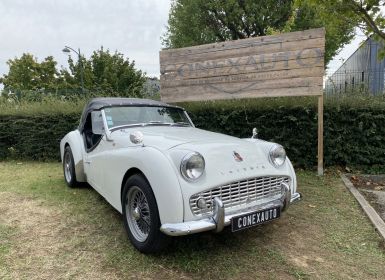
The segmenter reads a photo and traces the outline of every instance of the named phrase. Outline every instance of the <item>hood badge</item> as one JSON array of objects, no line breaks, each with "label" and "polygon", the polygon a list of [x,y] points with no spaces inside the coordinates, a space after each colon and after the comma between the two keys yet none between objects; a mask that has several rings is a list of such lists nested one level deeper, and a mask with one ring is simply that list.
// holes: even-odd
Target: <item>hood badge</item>
[{"label": "hood badge", "polygon": [[240,154],[235,151],[233,151],[233,156],[235,160],[235,161],[239,162],[243,161],[243,159],[240,155]]}]

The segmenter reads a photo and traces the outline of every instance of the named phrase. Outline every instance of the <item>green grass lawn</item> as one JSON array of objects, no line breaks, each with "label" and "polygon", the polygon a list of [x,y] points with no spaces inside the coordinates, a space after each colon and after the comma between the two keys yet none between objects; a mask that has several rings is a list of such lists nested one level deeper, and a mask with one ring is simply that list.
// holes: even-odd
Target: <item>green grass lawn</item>
[{"label": "green grass lawn", "polygon": [[111,207],[91,188],[70,189],[65,186],[60,163],[16,162],[0,162],[0,279],[119,279],[142,278],[152,279],[189,278],[198,279],[202,278],[265,279],[385,279],[385,250],[382,241],[351,195],[347,191],[336,174],[330,174],[320,178],[314,172],[298,171],[299,189],[305,197],[300,203],[293,205],[279,220],[269,224],[234,234],[227,230],[220,234],[206,233],[176,238],[168,250],[158,255],[143,255],[132,247],[124,231],[120,214]]}]

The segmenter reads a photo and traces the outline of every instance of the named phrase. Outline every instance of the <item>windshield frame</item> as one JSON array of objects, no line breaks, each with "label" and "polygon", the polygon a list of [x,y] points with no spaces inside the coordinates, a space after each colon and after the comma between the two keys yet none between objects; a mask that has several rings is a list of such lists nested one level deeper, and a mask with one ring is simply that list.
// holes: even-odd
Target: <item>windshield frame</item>
[{"label": "windshield frame", "polygon": [[[192,121],[185,109],[181,108],[182,107],[170,106],[154,105],[134,104],[136,105],[108,106],[101,108],[105,130],[110,132],[110,133],[114,131],[126,128],[136,127],[155,126],[172,126],[177,127],[175,126],[182,127],[195,127],[195,126]],[[108,127],[105,109],[111,108],[115,108],[117,107],[149,107],[168,108],[172,109],[181,110],[186,118],[188,122],[184,123],[173,123],[159,122],[137,123],[123,125]]]}]

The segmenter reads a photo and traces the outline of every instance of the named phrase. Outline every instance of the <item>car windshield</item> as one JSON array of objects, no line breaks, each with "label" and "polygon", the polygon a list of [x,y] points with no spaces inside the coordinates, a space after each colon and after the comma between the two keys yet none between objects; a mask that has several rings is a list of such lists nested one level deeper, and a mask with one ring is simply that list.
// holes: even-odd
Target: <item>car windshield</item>
[{"label": "car windshield", "polygon": [[107,123],[109,129],[116,127],[126,126],[145,125],[159,125],[192,126],[186,114],[182,109],[169,107],[155,106],[121,106],[119,107],[110,107],[104,109]]}]

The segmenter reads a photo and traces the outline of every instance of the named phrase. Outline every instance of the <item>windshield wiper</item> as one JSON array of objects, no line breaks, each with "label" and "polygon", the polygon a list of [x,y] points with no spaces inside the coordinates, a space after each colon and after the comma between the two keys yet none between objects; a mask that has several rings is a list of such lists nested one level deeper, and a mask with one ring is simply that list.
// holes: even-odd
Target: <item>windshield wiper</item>
[{"label": "windshield wiper", "polygon": [[159,121],[150,121],[146,123],[143,124],[146,125],[172,125],[172,123],[168,123]]},{"label": "windshield wiper", "polygon": [[186,122],[176,122],[171,124],[173,126],[191,126],[190,123]]},{"label": "windshield wiper", "polygon": [[118,130],[120,130],[126,128],[141,126],[143,126],[146,124],[142,123],[139,123],[135,124],[129,124],[117,126],[115,126],[111,128],[108,129],[112,132]]},{"label": "windshield wiper", "polygon": [[111,132],[122,129],[127,128],[141,126],[158,125],[163,126],[161,125],[168,126],[191,126],[190,123],[184,122],[180,122],[172,123],[157,121],[148,121],[150,122],[143,123],[129,124],[117,126],[113,127],[109,129]]},{"label": "windshield wiper", "polygon": [[149,121],[148,124],[150,125],[152,124],[157,125],[161,125],[178,126],[190,126],[190,124],[186,122],[177,122],[173,123],[157,121]]}]

